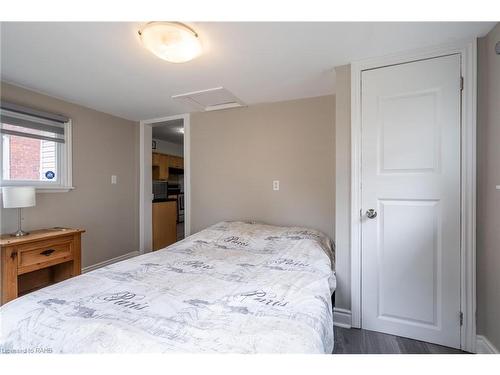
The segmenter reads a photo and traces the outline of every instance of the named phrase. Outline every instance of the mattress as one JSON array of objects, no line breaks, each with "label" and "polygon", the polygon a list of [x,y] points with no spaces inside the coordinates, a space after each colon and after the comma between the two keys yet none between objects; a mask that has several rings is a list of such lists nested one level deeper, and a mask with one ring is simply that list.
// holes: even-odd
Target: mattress
[{"label": "mattress", "polygon": [[323,234],[317,231],[298,227],[281,227],[240,222],[221,222],[164,249],[119,262],[53,285],[13,300],[0,308],[0,350],[4,353],[22,352],[67,353],[142,353],[184,352],[201,353],[331,353],[333,349],[333,326],[331,296],[335,289],[334,256],[331,241]]}]

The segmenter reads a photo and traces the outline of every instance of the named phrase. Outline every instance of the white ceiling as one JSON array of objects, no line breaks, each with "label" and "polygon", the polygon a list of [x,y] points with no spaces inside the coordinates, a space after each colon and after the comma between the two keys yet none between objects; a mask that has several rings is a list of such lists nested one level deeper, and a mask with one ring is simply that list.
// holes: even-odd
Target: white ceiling
[{"label": "white ceiling", "polygon": [[1,79],[82,105],[132,120],[147,119],[183,113],[190,111],[183,103],[172,100],[171,96],[188,92],[223,86],[248,104],[277,101],[330,94],[335,92],[335,79],[333,67],[363,58],[438,44],[458,39],[485,35],[495,23],[338,23],[303,23],[297,22],[277,23],[189,23],[199,32],[205,51],[201,57],[185,64],[171,64],[158,58],[143,48],[137,36],[141,23],[1,23]]}]

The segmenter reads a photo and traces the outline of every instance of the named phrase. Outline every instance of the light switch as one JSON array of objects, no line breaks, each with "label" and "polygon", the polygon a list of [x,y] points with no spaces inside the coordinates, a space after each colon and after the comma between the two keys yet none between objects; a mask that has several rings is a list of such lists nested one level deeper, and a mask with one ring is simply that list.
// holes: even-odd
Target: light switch
[{"label": "light switch", "polygon": [[279,191],[280,187],[279,184],[279,180],[274,180],[273,183],[273,190],[275,191]]},{"label": "light switch", "polygon": [[496,185],[496,190],[500,190],[500,185]]},{"label": "light switch", "polygon": [[117,177],[116,175],[112,175],[111,178],[111,184],[117,184]]}]

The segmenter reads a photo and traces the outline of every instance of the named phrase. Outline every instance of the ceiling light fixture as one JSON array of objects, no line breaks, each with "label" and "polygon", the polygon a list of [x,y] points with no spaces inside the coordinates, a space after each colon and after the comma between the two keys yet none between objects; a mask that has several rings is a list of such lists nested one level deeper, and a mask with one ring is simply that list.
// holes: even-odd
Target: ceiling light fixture
[{"label": "ceiling light fixture", "polygon": [[138,33],[144,46],[154,54],[160,58],[173,63],[181,63],[189,61],[200,55],[202,51],[201,43],[198,35],[193,29],[186,25],[178,22],[156,22],[148,22]]}]

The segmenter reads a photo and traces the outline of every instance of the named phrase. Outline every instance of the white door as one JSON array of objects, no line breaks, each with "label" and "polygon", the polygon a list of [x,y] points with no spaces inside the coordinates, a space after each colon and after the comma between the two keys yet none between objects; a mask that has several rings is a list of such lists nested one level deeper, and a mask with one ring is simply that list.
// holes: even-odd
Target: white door
[{"label": "white door", "polygon": [[[460,348],[460,92],[460,55],[441,57],[369,70],[362,73],[362,277],[362,328]],[[368,209],[373,209],[377,216],[369,218]]]}]

